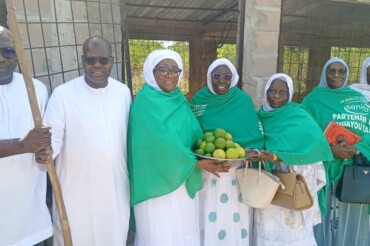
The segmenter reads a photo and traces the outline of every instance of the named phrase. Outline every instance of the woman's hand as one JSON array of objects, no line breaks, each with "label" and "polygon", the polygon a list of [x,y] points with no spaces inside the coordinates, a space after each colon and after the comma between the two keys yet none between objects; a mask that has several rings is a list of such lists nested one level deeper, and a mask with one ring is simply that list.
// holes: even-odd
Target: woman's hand
[{"label": "woman's hand", "polygon": [[255,153],[249,154],[247,160],[252,161],[274,161],[278,160],[275,154],[271,152],[266,150],[261,150],[260,153]]},{"label": "woman's hand", "polygon": [[348,145],[347,146],[345,142],[342,143],[334,145],[331,146],[331,149],[334,156],[335,157],[345,160],[353,156],[354,155],[359,153],[359,152],[354,146]]},{"label": "woman's hand", "polygon": [[229,161],[220,161],[209,159],[201,159],[203,160],[198,160],[196,167],[200,169],[202,169],[209,172],[218,177],[220,177],[218,173],[225,172],[229,172],[230,166],[228,162]]}]

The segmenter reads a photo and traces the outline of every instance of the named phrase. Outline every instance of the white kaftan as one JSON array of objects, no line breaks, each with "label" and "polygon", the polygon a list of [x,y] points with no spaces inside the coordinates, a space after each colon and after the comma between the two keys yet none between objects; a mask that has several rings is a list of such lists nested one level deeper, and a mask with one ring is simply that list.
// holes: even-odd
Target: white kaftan
[{"label": "white kaftan", "polygon": [[[46,170],[38,166],[34,159],[34,154],[27,153],[3,158],[0,158],[0,245],[25,246],[33,245],[51,236],[52,234],[52,226],[49,212],[46,205]],[[13,80],[10,84],[4,85],[0,85],[0,139],[22,138],[26,135],[28,131],[34,127],[25,84],[22,75],[18,73],[13,73]],[[45,111],[48,98],[48,93],[46,88],[39,80],[34,80],[35,90],[41,114]]]},{"label": "white kaftan", "polygon": [[242,203],[240,191],[237,182],[235,172],[235,168],[231,168],[228,173],[219,173],[220,179],[208,172],[203,172],[204,186],[199,195],[200,213],[201,241],[203,246],[245,246],[249,245],[250,237],[250,229],[252,210],[251,208]]},{"label": "white kaftan", "polygon": [[183,184],[176,190],[168,194],[146,200],[137,204],[134,207],[136,226],[136,231],[135,246],[198,246],[200,245],[198,212],[199,213],[197,204],[198,202],[197,198],[194,199],[190,198],[186,189],[185,184]]},{"label": "white kaftan", "polygon": [[303,165],[297,165],[293,167],[293,170],[303,175],[313,198],[314,204],[312,208],[302,211],[295,211],[274,205],[270,205],[263,209],[255,209],[255,219],[254,223],[255,231],[254,239],[257,241],[253,245],[260,246],[288,246],[292,245],[307,246],[313,246],[317,245],[314,236],[313,227],[321,222],[321,215],[319,206],[317,193],[326,183],[325,169],[321,161],[313,164]]},{"label": "white kaftan", "polygon": [[[71,231],[74,246],[97,245],[125,245],[128,230],[129,216],[129,188],[128,173],[126,165],[127,156],[126,143],[129,110],[131,102],[131,96],[127,86],[109,77],[108,85],[104,88],[94,89],[86,84],[83,75],[56,88],[51,97],[46,112],[44,121],[52,127],[52,142],[56,164],[56,169],[60,182]],[[64,245],[57,213],[56,207],[53,214],[54,222],[54,246]]]}]

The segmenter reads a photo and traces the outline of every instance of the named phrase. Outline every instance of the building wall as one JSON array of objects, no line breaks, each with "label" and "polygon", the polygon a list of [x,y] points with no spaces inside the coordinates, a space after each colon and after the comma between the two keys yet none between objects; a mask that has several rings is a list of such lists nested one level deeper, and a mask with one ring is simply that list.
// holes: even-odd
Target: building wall
[{"label": "building wall", "polygon": [[7,12],[6,11],[5,0],[0,0],[0,26],[4,26],[6,25],[6,21],[7,15],[6,17]]},{"label": "building wall", "polygon": [[269,77],[277,71],[278,52],[280,28],[281,6],[281,0],[246,0],[244,36],[243,65],[243,76],[242,80],[243,84],[243,88],[248,94],[252,96],[256,109],[261,105],[264,87]]},{"label": "building wall", "polygon": [[82,47],[83,42],[89,37],[95,35],[102,36],[108,40],[112,46],[115,61],[111,76],[117,79],[121,80],[121,68],[122,64],[121,51],[121,33],[120,0],[95,0],[91,1],[87,0],[13,0],[16,10],[16,14],[19,26],[23,44],[30,68],[34,77],[44,82],[51,92],[57,86],[70,80],[76,77],[84,74],[81,61]]}]

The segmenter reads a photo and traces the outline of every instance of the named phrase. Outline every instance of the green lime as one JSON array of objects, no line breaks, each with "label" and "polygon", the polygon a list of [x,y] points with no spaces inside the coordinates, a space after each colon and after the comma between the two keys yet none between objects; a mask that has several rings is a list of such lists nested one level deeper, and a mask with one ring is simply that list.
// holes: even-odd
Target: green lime
[{"label": "green lime", "polygon": [[203,140],[201,139],[197,139],[195,143],[195,147],[198,148],[199,148]]},{"label": "green lime", "polygon": [[214,136],[213,133],[214,132],[205,132],[203,135],[203,140],[205,140],[210,136]]},{"label": "green lime", "polygon": [[230,133],[226,133],[225,135],[225,139],[228,140],[232,140],[232,135]]},{"label": "green lime", "polygon": [[226,158],[229,159],[237,159],[238,157],[238,151],[234,148],[230,148],[226,150]]},{"label": "green lime", "polygon": [[215,141],[215,145],[217,149],[224,149],[226,145],[226,142],[224,138],[217,138]]},{"label": "green lime", "polygon": [[220,149],[216,149],[213,153],[213,157],[216,158],[225,159],[225,157],[226,155],[224,150]]},{"label": "green lime", "polygon": [[217,138],[224,138],[226,134],[226,131],[225,130],[221,128],[217,128],[214,132],[214,136]]},{"label": "green lime", "polygon": [[238,153],[238,158],[244,158],[246,155],[245,149],[240,147],[236,147],[236,149]]},{"label": "green lime", "polygon": [[229,140],[227,140],[226,143],[226,147],[227,149],[231,148],[235,148],[235,145],[233,141]]},{"label": "green lime", "polygon": [[204,149],[205,153],[212,153],[215,149],[216,148],[214,143],[209,142],[207,143],[206,144],[206,145]]},{"label": "green lime", "polygon": [[198,149],[194,151],[196,152],[195,153],[199,155],[204,155],[205,153],[203,149]]},{"label": "green lime", "polygon": [[206,143],[205,141],[201,141],[203,142],[201,143],[199,148],[204,150]]},{"label": "green lime", "polygon": [[213,143],[215,141],[215,137],[212,135],[213,136],[209,136],[204,140],[208,143]]}]

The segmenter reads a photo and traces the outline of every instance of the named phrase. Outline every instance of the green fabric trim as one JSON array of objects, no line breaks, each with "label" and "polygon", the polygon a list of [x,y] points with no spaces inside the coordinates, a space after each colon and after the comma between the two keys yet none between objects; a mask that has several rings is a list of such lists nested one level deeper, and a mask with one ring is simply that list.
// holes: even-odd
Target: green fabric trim
[{"label": "green fabric trim", "polygon": [[231,88],[225,95],[216,95],[211,92],[208,87],[204,87],[193,96],[191,104],[193,111],[204,131],[212,131],[218,128],[222,128],[233,135],[233,141],[238,143],[245,148],[256,148],[260,149],[264,147],[264,140],[262,135],[259,121],[257,116],[250,96],[245,93],[236,87]]},{"label": "green fabric trim", "polygon": [[267,112],[261,107],[257,113],[263,126],[266,142],[266,149],[274,153],[287,165],[303,165],[323,161],[333,160],[333,158],[330,147],[327,142],[326,139],[318,125],[306,109],[302,106],[293,102],[289,102],[284,105],[276,109]]},{"label": "green fabric trim", "polygon": [[190,197],[194,198],[196,192],[202,188],[202,182],[201,171],[196,168],[197,161],[194,154],[192,153],[191,148],[197,139],[202,137],[202,132],[198,122],[194,116],[186,99],[180,90],[177,87],[174,92],[169,93],[157,91],[145,83],[142,88],[138,93],[131,107],[128,131],[128,166],[130,178],[131,204],[133,205],[151,198],[156,197],[170,193],[177,189],[185,182],[188,193]]}]

